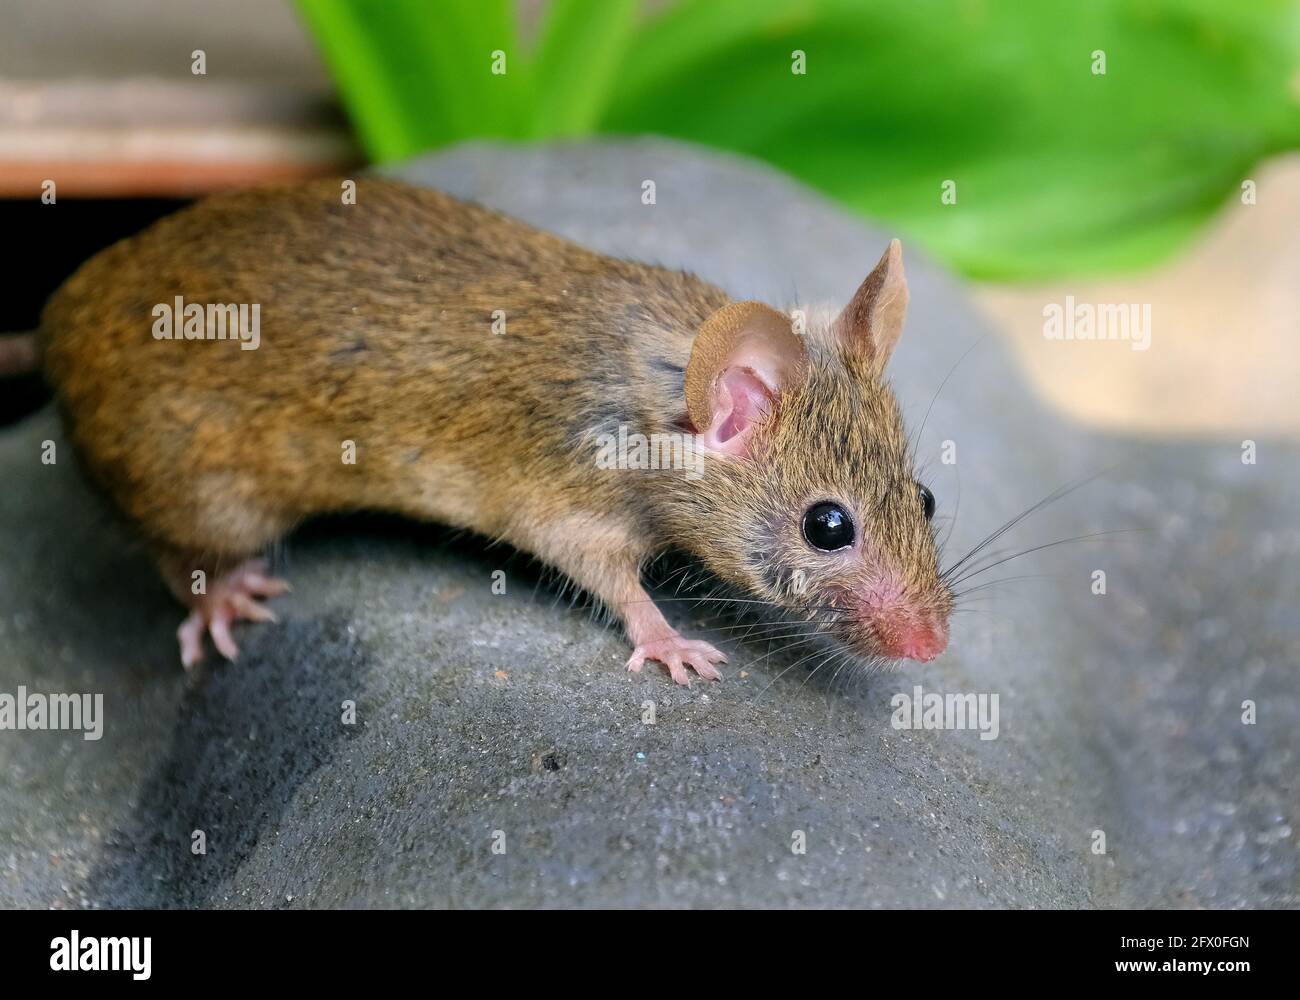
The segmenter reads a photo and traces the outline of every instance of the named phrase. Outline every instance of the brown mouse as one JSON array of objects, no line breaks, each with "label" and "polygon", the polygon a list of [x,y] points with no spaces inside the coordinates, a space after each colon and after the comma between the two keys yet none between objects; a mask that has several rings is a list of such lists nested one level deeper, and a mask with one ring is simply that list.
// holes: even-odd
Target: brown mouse
[{"label": "brown mouse", "polygon": [[258,554],[312,515],[377,509],[452,525],[509,543],[560,570],[622,619],[633,648],[629,670],[657,659],[678,683],[718,677],[719,650],[676,633],[641,586],[642,566],[667,547],[685,549],[724,580],[793,618],[817,623],[858,657],[931,659],[945,648],[953,597],[938,571],[931,494],[917,483],[898,408],[882,371],[903,326],[908,294],[897,240],[833,322],[803,321],[757,302],[732,302],[720,289],[686,273],[603,256],[485,208],[393,180],[369,179],[345,205],[338,180],[217,195],[179,212],[87,261],[49,300],[38,330],[45,368],[84,466],[146,539],[170,588],[191,612],[177,633],[186,667],[202,658],[205,631],[226,658],[236,658],[231,622],[273,618],[261,599],[287,587],[264,573]]}]

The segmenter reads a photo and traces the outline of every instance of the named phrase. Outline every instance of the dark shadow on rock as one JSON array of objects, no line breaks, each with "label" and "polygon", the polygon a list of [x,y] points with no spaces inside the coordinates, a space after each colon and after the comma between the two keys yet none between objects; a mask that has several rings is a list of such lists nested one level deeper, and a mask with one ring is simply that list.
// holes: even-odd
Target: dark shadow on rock
[{"label": "dark shadow on rock", "polygon": [[[158,908],[220,906],[229,895],[239,869],[263,837],[275,835],[286,809],[304,780],[334,757],[342,743],[358,735],[361,727],[343,724],[343,701],[357,698],[370,663],[342,614],[323,619],[287,622],[274,631],[250,632],[240,662],[204,668],[182,702],[167,752],[140,789],[130,825],[109,837],[102,860],[88,881],[87,895],[97,906]],[[206,837],[206,854],[192,853],[196,829]]]}]

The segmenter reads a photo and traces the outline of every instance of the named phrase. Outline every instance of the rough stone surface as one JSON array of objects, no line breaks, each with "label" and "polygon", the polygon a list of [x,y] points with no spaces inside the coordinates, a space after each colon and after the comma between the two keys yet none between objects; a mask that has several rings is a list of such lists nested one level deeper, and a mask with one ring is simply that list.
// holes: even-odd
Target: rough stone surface
[{"label": "rough stone surface", "polygon": [[[1033,576],[973,594],[943,658],[891,674],[823,677],[792,652],[735,640],[734,619],[685,603],[666,604],[675,620],[731,652],[725,683],[678,690],[660,672],[626,675],[624,640],[561,597],[527,561],[435,528],[367,517],[314,526],[287,542],[278,559],[297,589],[277,602],[283,624],[242,629],[243,660],[183,677],[172,636],[180,615],[137,548],[78,480],[50,411],[0,433],[0,690],[103,692],[107,725],[99,743],[71,733],[0,732],[0,905],[33,907],[192,906],[1297,906],[1300,754],[1300,541],[1297,449],[1261,439],[1257,465],[1243,465],[1239,440],[1183,444],[1103,437],[1064,423],[1034,401],[996,337],[985,335],[953,282],[909,252],[913,310],[892,371],[913,427],[918,427],[946,375],[973,344],[929,410],[919,447],[944,515],[959,509],[949,559],[1061,484],[1103,474],[1008,533],[1008,551],[1098,531],[1128,531],[1047,549],[978,577]],[[398,173],[491,204],[603,250],[691,268],[742,297],[843,301],[877,258],[886,239],[767,169],[655,140],[548,148],[468,147],[405,167]],[[893,729],[890,696],[913,688],[999,694],[1000,737],[982,742],[976,732]],[[507,569],[508,594],[490,594],[490,574]],[[57,465],[40,464],[44,440],[59,442]],[[1126,344],[1061,344],[1062,350],[1123,350]],[[657,204],[641,204],[642,180],[656,181]],[[190,853],[193,830],[207,833],[207,855]],[[1107,572],[1107,594],[1090,592],[1095,569]],[[341,724],[344,701],[356,701],[357,725]],[[1256,703],[1257,724],[1242,724],[1242,701]],[[956,464],[939,460],[943,441],[956,444]],[[806,833],[806,854],[791,852],[795,830]],[[655,702],[657,722],[642,724],[644,702]],[[498,829],[508,851],[490,851]]]}]

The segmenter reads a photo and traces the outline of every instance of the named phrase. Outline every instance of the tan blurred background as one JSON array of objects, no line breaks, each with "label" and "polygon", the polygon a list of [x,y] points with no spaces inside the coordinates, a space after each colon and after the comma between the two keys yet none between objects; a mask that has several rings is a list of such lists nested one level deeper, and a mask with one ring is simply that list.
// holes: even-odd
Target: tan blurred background
[{"label": "tan blurred background", "polygon": [[[1300,155],[1261,164],[1256,172],[1256,204],[1231,203],[1184,254],[1148,273],[1088,281],[1060,281],[1045,285],[976,286],[977,301],[1014,345],[1032,383],[1047,401],[1081,420],[1116,430],[1228,437],[1266,435],[1300,436]],[[1085,345],[1047,340],[1043,334],[1043,304],[1064,301],[1069,294],[1078,302],[1151,304],[1151,347],[1137,352],[1124,342]]]}]

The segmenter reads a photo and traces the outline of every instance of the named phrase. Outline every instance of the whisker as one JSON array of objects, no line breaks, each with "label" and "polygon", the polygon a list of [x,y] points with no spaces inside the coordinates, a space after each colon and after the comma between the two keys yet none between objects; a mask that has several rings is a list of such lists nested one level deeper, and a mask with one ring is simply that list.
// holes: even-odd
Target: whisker
[{"label": "whisker", "polygon": [[956,525],[958,516],[960,510],[961,492],[960,472],[957,472],[957,496],[954,507],[954,510],[946,532],[942,540],[939,544],[940,557],[950,541]]},{"label": "whisker", "polygon": [[1001,578],[976,585],[953,595],[954,599],[959,601],[971,594],[1002,584],[1051,578],[1049,574],[1034,574]]},{"label": "whisker", "polygon": [[[756,701],[760,698],[787,673],[795,667],[818,655],[822,651],[819,647],[812,652],[800,658],[789,665],[778,674],[753,700]],[[811,640],[806,640],[801,644],[805,644]]]},{"label": "whisker", "polygon": [[949,583],[955,585],[975,577],[991,569],[1017,558],[1063,544],[1094,539],[1105,536],[1117,534],[1138,532],[1143,529],[1132,528],[1128,529],[1114,529],[1061,539],[1029,548],[1004,557],[990,564],[965,573]]},{"label": "whisker", "polygon": [[957,369],[973,350],[983,342],[985,334],[981,334],[963,353],[952,366],[936,390],[924,415],[920,426],[910,445],[913,451],[919,446],[920,440],[934,405],[942,391]]},{"label": "whisker", "polygon": [[[745,666],[752,667],[761,662],[774,654],[802,648],[806,646],[817,639],[818,635],[813,635],[774,649],[770,649],[762,655],[748,662]],[[779,673],[778,676],[773,682],[781,676]]]},{"label": "whisker", "polygon": [[731,624],[709,626],[711,631],[720,632],[737,632],[741,630],[748,630],[740,637],[741,641],[747,636],[752,635],[756,638],[764,638],[764,631],[786,628],[801,628],[820,629],[832,623],[811,619],[806,620],[785,620],[750,622],[739,622]]},{"label": "whisker", "polygon": [[808,675],[800,686],[802,688],[808,684],[822,667],[840,654],[840,650],[834,649],[827,654]]},{"label": "whisker", "polygon": [[[709,595],[688,595],[679,597],[662,597],[658,598],[650,597],[642,600],[625,602],[630,604],[645,603],[670,603],[674,602],[715,601],[723,603],[748,604],[758,604],[779,610],[786,610],[783,606],[767,600],[738,598]],[[823,607],[836,610],[846,610],[829,605],[823,606],[809,605],[805,607],[814,608]]]},{"label": "whisker", "polygon": [[1071,484],[1060,487],[1027,509],[1011,519],[980,542],[956,563],[940,573],[940,579],[947,581],[952,574],[982,550],[1030,516],[1069,494],[1092,482],[1110,470],[1104,469]]},{"label": "whisker", "polygon": [[841,673],[847,665],[853,661],[854,655],[850,650],[846,649],[841,653],[839,662],[834,669],[828,687],[828,704],[829,702],[829,692],[834,692],[835,684]]}]

